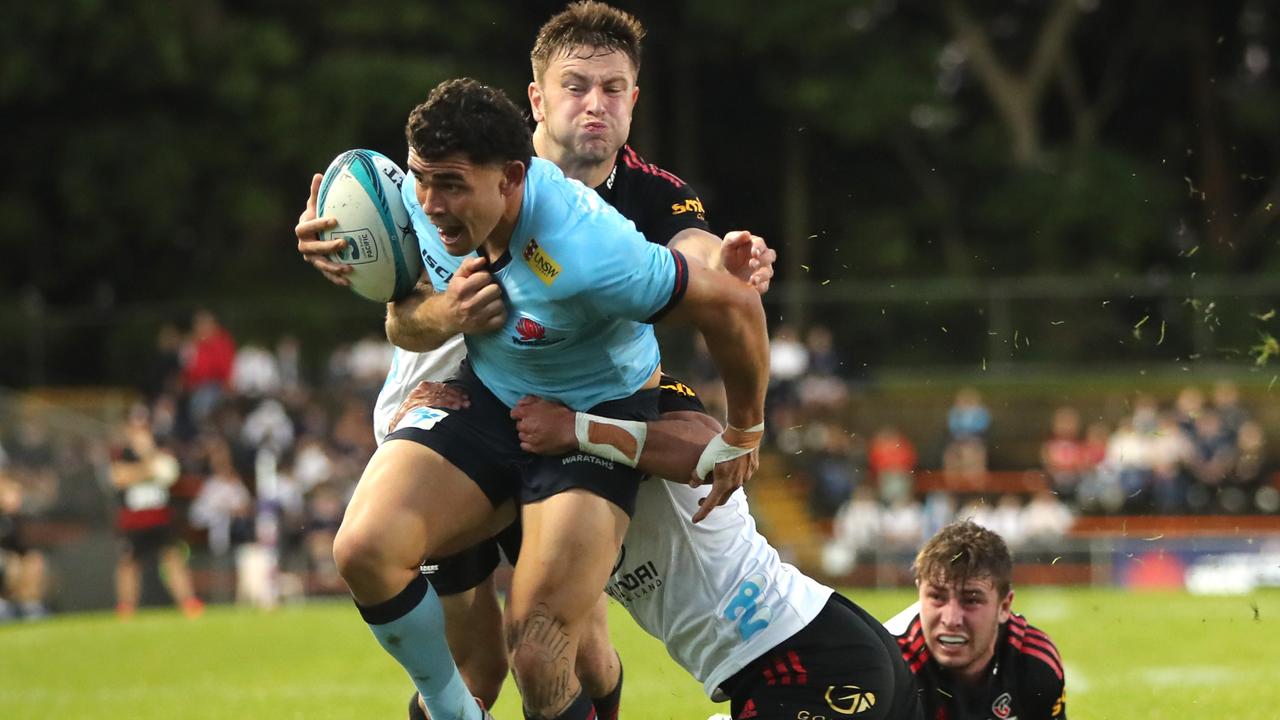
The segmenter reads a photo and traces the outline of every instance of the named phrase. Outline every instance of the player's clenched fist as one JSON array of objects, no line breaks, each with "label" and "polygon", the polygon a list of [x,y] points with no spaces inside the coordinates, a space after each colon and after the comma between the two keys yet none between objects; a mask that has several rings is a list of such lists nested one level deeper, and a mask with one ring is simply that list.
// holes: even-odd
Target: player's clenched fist
[{"label": "player's clenched fist", "polygon": [[488,267],[488,259],[481,257],[473,257],[464,260],[449,282],[445,294],[451,313],[459,332],[469,334],[485,333],[501,328],[506,320],[506,310],[500,285],[495,280]]}]

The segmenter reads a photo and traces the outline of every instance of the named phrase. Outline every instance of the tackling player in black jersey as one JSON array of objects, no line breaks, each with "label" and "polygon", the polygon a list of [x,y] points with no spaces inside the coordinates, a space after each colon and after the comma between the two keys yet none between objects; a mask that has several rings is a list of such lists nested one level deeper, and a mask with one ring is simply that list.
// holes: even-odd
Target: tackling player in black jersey
[{"label": "tackling player in black jersey", "polygon": [[1029,624],[1023,616],[1012,613],[1012,559],[1001,536],[968,520],[944,526],[919,552],[913,566],[919,591],[919,602],[887,623],[889,630],[897,636],[903,657],[921,684],[926,720],[1054,720],[1066,718],[1063,665],[1056,647],[1044,632]]}]

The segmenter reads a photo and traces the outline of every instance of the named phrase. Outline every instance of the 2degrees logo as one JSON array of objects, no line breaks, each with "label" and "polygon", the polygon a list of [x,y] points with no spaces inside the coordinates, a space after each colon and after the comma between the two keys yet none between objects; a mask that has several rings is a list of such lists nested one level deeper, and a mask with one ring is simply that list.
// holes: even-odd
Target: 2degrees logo
[{"label": "2degrees logo", "polygon": [[737,592],[729,602],[723,613],[723,617],[731,622],[735,622],[740,639],[745,642],[755,634],[768,626],[771,615],[770,608],[759,606],[760,598],[768,582],[762,573],[754,573],[739,585]]}]

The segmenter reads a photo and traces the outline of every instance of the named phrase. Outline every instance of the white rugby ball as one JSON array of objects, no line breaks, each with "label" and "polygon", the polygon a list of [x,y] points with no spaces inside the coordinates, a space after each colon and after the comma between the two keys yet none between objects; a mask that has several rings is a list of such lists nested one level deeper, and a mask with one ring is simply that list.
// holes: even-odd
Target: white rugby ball
[{"label": "white rugby ball", "polygon": [[351,266],[352,270],[347,276],[355,293],[370,300],[381,302],[396,300],[408,294],[416,284],[422,268],[417,238],[399,192],[405,175],[395,163],[381,154],[370,150],[357,149],[342,153],[331,163],[324,174],[317,201],[319,217],[337,218],[337,226],[322,233],[321,240],[342,239],[347,243],[343,250],[330,256],[333,261]]}]

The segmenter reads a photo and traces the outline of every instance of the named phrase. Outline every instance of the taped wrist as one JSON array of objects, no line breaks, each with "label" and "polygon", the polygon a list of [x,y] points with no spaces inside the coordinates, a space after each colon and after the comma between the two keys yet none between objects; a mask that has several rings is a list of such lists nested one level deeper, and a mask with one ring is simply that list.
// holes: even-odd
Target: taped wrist
[{"label": "taped wrist", "polygon": [[630,421],[603,417],[577,411],[575,415],[575,432],[579,449],[586,453],[605,459],[621,463],[630,467],[635,467],[642,452],[647,434],[647,423],[640,421]]},{"label": "taped wrist", "polygon": [[713,472],[715,465],[746,455],[760,447],[765,424],[761,423],[751,428],[741,429],[730,426],[722,433],[712,438],[700,456],[696,468],[697,477],[705,479]]}]

